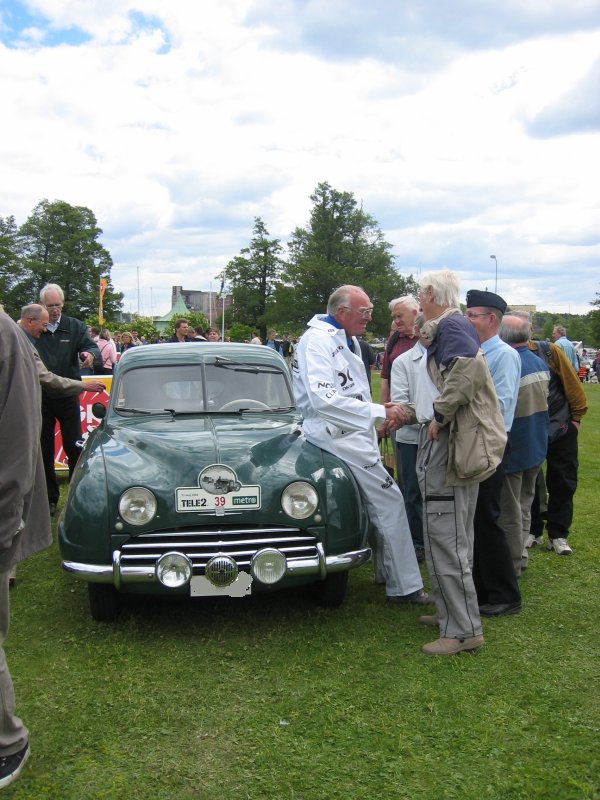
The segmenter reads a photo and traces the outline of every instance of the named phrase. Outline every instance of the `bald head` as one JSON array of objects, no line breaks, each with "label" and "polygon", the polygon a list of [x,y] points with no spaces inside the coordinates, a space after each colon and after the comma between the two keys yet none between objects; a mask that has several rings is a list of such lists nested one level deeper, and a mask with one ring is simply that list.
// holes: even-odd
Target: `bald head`
[{"label": "bald head", "polygon": [[35,339],[39,338],[42,332],[45,331],[49,321],[49,314],[44,306],[37,304],[30,304],[25,306],[21,310],[21,316],[18,323],[28,335]]},{"label": "bald head", "polygon": [[514,347],[518,347],[527,343],[530,337],[531,327],[529,316],[525,316],[515,313],[510,314],[506,314],[503,318],[500,330],[500,335],[501,339]]}]

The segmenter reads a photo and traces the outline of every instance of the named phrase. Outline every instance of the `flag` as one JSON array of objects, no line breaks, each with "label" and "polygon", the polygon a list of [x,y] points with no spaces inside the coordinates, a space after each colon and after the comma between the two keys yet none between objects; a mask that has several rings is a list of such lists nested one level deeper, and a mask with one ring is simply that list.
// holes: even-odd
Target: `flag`
[{"label": "flag", "polygon": [[104,325],[103,308],[103,299],[108,282],[108,278],[100,277],[99,294],[98,319],[100,327]]}]

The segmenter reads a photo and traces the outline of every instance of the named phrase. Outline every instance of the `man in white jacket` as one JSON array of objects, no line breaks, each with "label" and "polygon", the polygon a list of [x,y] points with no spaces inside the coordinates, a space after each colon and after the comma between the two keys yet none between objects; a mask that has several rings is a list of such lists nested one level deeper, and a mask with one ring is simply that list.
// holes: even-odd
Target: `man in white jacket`
[{"label": "man in white jacket", "polygon": [[394,403],[379,404],[373,403],[357,337],[364,333],[373,309],[369,298],[360,287],[346,285],[336,290],[329,299],[326,315],[316,315],[310,322],[297,347],[293,365],[294,390],[296,403],[304,418],[303,430],[307,440],[328,451],[345,461],[355,476],[371,521],[378,534],[378,545],[374,548],[375,574],[385,579],[387,597],[391,603],[424,605],[430,602],[426,594],[413,547],[402,494],[382,464],[378,447],[376,429],[382,426],[392,432],[406,421],[406,413]]}]

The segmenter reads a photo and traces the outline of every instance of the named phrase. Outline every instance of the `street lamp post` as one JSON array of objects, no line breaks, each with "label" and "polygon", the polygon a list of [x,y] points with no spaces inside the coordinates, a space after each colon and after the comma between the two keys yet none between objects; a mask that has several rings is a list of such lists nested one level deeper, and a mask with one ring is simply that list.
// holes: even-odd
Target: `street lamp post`
[{"label": "street lamp post", "polygon": [[497,295],[497,282],[498,268],[497,259],[495,255],[490,255],[490,258],[494,260],[495,262],[495,292]]}]

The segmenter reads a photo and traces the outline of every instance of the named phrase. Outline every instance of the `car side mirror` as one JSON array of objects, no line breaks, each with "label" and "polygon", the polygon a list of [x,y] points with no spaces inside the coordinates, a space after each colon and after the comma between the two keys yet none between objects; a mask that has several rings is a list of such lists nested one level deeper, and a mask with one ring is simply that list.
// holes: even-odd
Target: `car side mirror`
[{"label": "car side mirror", "polygon": [[93,416],[100,420],[105,418],[106,414],[106,406],[99,402],[93,403],[91,409]]}]

